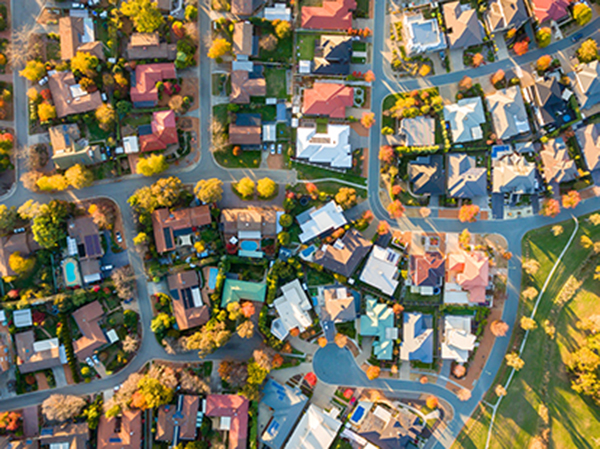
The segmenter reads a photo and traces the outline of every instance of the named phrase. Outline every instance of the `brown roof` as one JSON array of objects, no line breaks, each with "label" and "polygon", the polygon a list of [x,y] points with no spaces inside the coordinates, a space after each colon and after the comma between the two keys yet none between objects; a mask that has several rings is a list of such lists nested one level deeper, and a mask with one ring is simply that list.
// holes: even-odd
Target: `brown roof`
[{"label": "brown roof", "polygon": [[35,337],[34,332],[32,330],[24,332],[18,333],[14,336],[17,355],[17,364],[21,373],[27,373],[44,369],[50,368],[61,365],[59,354],[59,348],[57,347],[42,351],[36,352],[34,348]]},{"label": "brown roof", "polygon": [[38,406],[34,405],[24,408],[22,412],[23,422],[23,435],[28,438],[30,438],[39,435],[39,421]]},{"label": "brown roof", "polygon": [[59,19],[59,33],[60,37],[61,59],[64,60],[71,60],[75,55],[78,49],[82,44],[81,40],[85,33],[84,18],[82,17],[65,16]]},{"label": "brown roof", "polygon": [[243,449],[247,447],[248,421],[248,416],[249,402],[245,397],[237,395],[222,395],[212,394],[207,397],[205,415],[211,417],[230,417],[229,444],[229,449]]},{"label": "brown roof", "polygon": [[60,118],[73,114],[88,112],[97,109],[102,103],[101,95],[99,91],[88,93],[83,93],[82,95],[74,96],[77,91],[72,89],[73,86],[78,86],[72,72],[67,71],[57,72],[50,76],[48,83],[56,109],[57,117]]},{"label": "brown roof", "polygon": [[23,256],[27,256],[40,248],[30,232],[23,232],[25,233],[12,234],[0,237],[0,275],[3,277],[17,275],[9,266],[9,256],[15,252],[19,252]]},{"label": "brown roof", "polygon": [[80,131],[78,125],[74,123],[51,127],[48,129],[50,140],[52,146],[53,152],[62,151],[69,149],[75,146],[75,144],[81,137]]},{"label": "brown roof", "polygon": [[354,229],[350,229],[342,238],[337,240],[333,245],[325,245],[314,254],[314,262],[320,265],[324,268],[347,277],[351,276],[359,264],[369,251],[373,244],[368,240],[363,238],[361,234]]},{"label": "brown roof", "polygon": [[171,0],[156,0],[157,5],[158,9],[162,10],[163,11],[170,11],[171,7]]},{"label": "brown roof", "polygon": [[190,233],[192,228],[205,226],[211,223],[210,207],[206,205],[188,208],[171,211],[165,208],[155,210],[152,214],[152,220],[156,247],[158,253],[163,253],[175,249],[175,239],[174,232],[190,228]]},{"label": "brown roof", "polygon": [[121,417],[114,417],[109,419],[102,413],[98,426],[97,449],[120,449],[124,448],[133,449],[140,449],[142,437],[142,414],[141,410],[124,410]]},{"label": "brown roof", "polygon": [[176,427],[179,427],[179,438],[185,440],[194,440],[196,437],[196,423],[200,402],[200,396],[184,395],[178,396],[178,404],[163,405],[159,408],[156,433],[156,440],[161,441],[173,441],[174,432]]},{"label": "brown roof", "polygon": [[90,356],[95,352],[94,351],[108,342],[102,329],[99,324],[99,320],[103,317],[104,313],[102,306],[97,300],[87,305],[76,310],[72,315],[76,322],[83,336],[77,340],[73,342],[74,351],[81,361]]},{"label": "brown roof", "polygon": [[167,279],[169,290],[172,298],[173,310],[179,330],[183,330],[203,325],[210,319],[210,313],[207,305],[203,304],[197,308],[193,299],[190,295],[196,294],[199,301],[203,300],[199,287],[199,279],[196,271],[190,270],[170,275]]},{"label": "brown roof", "polygon": [[104,50],[102,42],[98,41],[86,43],[78,47],[77,51],[80,52],[88,53],[96,57],[101,60],[105,60]]},{"label": "brown roof", "polygon": [[323,290],[323,295],[325,303],[325,309],[331,321],[336,322],[342,322],[351,321],[356,319],[356,309],[353,296],[344,286],[332,286]]},{"label": "brown roof", "polygon": [[56,443],[69,443],[69,449],[86,449],[89,438],[89,430],[87,422],[81,423],[73,423],[52,427],[50,431],[44,431],[48,429],[43,429],[38,438],[41,445],[48,445]]},{"label": "brown roof", "polygon": [[231,88],[230,101],[239,104],[245,104],[249,103],[251,97],[264,96],[266,95],[266,81],[264,77],[250,78],[249,73],[241,70],[235,70],[231,72]]},{"label": "brown roof", "polygon": [[234,23],[233,46],[233,50],[236,55],[242,55],[251,56],[253,48],[253,26],[250,22],[246,21],[242,21]]},{"label": "brown roof", "polygon": [[128,59],[132,60],[143,59],[163,59],[174,60],[176,56],[177,52],[176,44],[169,44],[165,42],[160,43],[159,32],[154,33],[133,33],[127,47],[127,51]]},{"label": "brown roof", "polygon": [[154,64],[138,65],[135,70],[135,85],[132,85],[130,92],[131,99],[133,103],[145,102],[156,103],[158,100],[158,89],[156,86],[157,83],[166,79],[173,79],[177,77],[175,67],[173,63],[156,63]]},{"label": "brown roof", "polygon": [[262,142],[262,130],[260,126],[238,126],[232,123],[229,127],[229,140],[230,144],[235,145],[260,145]]},{"label": "brown roof", "polygon": [[247,16],[252,15],[255,10],[263,3],[263,0],[231,0],[231,13],[237,15],[243,15]]},{"label": "brown roof", "polygon": [[101,245],[100,240],[99,228],[98,227],[91,217],[86,215],[70,220],[68,226],[68,232],[69,236],[77,241],[77,244],[81,246],[79,253],[80,260],[85,260],[91,258],[99,258],[104,255],[104,251]]},{"label": "brown roof", "polygon": [[272,209],[254,208],[252,209],[223,209],[221,215],[221,219],[226,239],[232,235],[237,236],[238,232],[243,231],[260,231],[263,238],[274,238],[277,233],[277,211]]}]

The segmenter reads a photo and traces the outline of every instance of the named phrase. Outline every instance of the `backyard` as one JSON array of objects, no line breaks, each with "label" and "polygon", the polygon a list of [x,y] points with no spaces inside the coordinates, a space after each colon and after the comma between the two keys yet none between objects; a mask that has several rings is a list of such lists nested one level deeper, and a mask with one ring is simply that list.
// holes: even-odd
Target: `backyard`
[{"label": "backyard", "polygon": [[264,72],[266,83],[267,90],[266,97],[273,97],[285,99],[287,97],[286,80],[286,69],[268,68]]},{"label": "backyard", "polygon": [[297,33],[297,44],[299,56],[299,60],[308,60],[310,61],[314,59],[315,44],[318,39],[320,39],[320,35],[312,33]]}]

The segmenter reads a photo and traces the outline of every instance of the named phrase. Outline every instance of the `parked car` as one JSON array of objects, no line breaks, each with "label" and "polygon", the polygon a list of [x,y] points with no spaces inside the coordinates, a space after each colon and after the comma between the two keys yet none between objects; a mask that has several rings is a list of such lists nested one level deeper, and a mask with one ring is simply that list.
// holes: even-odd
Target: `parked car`
[{"label": "parked car", "polygon": [[43,78],[38,81],[40,82],[38,82],[40,86],[41,86],[47,83],[48,81],[48,77],[47,76],[43,77]]},{"label": "parked car", "polygon": [[12,233],[17,234],[25,232],[25,228],[23,227],[19,228],[17,228],[12,231],[14,232]]},{"label": "parked car", "polygon": [[276,148],[274,143],[273,143],[271,144],[270,145],[270,154],[273,155],[275,154]]},{"label": "parked car", "polygon": [[582,34],[581,32],[576,34],[571,37],[572,42],[577,42],[583,38],[583,32]]},{"label": "parked car", "polygon": [[97,365],[100,365],[101,363],[99,359],[95,353],[93,356],[92,354],[92,358],[93,362]]},{"label": "parked car", "polygon": [[281,143],[280,142],[277,146],[277,154],[282,154],[282,152],[283,144]]},{"label": "parked car", "polygon": [[93,368],[94,366],[94,364],[91,358],[89,357],[87,357],[86,360],[85,360],[88,365]]},{"label": "parked car", "polygon": [[71,7],[73,8],[71,9],[84,9],[85,7],[86,6],[80,3],[72,3]]},{"label": "parked car", "polygon": [[122,241],[123,240],[121,235],[120,232],[116,232],[115,236],[118,243],[121,243]]},{"label": "parked car", "polygon": [[108,264],[101,267],[102,272],[103,271],[109,271],[113,269],[114,268],[112,264]]}]

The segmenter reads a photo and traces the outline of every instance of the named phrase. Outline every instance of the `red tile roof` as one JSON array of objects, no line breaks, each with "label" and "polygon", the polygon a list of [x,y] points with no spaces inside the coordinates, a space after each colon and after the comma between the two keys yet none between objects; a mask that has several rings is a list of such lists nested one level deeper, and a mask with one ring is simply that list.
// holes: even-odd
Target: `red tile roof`
[{"label": "red tile roof", "polygon": [[535,16],[540,23],[551,20],[557,21],[565,17],[568,13],[568,8],[569,2],[566,0],[533,0],[532,4]]},{"label": "red tile roof", "polygon": [[455,273],[455,279],[462,289],[469,293],[469,302],[476,303],[481,303],[486,301],[485,292],[489,282],[489,260],[483,251],[470,251],[472,252],[460,251],[462,252],[450,254],[448,259],[448,271]]},{"label": "red tile roof", "polygon": [[442,254],[438,252],[428,252],[422,255],[411,255],[410,260],[410,268],[413,284],[418,286],[431,283],[435,279],[430,279],[430,277],[436,276],[440,268],[444,263],[444,258]]},{"label": "red tile roof", "polygon": [[231,418],[229,434],[229,449],[242,449],[247,447],[248,419],[248,415],[249,403],[247,399],[241,396],[235,395],[222,395],[212,394],[207,397],[205,415],[211,417],[227,417]]},{"label": "red tile roof", "polygon": [[120,449],[124,448],[135,449],[140,449],[142,437],[142,414],[141,410],[124,410],[120,418],[114,417],[109,419],[102,413],[100,419],[98,427],[97,449]]},{"label": "red tile roof", "polygon": [[[160,254],[175,249],[175,237],[173,233],[175,231],[191,228],[204,226],[211,223],[211,216],[209,206],[201,206],[171,211],[165,208],[155,210],[152,214],[152,221],[157,252]],[[165,233],[169,235],[171,242],[167,245]]]},{"label": "red tile roof", "polygon": [[260,145],[262,142],[262,128],[259,126],[238,126],[232,123],[229,127],[229,143],[233,145]]},{"label": "red tile roof", "polygon": [[178,138],[175,113],[172,110],[153,112],[153,118],[151,123],[152,133],[150,134],[139,136],[140,148],[142,152],[154,151],[166,149],[168,145],[174,144],[178,143]]},{"label": "red tile roof", "polygon": [[353,102],[354,88],[340,84],[322,83],[316,82],[311,89],[304,90],[303,107],[303,113],[309,115],[323,115],[335,118],[346,118],[346,113],[345,108],[353,106]]},{"label": "red tile roof", "polygon": [[157,64],[139,65],[135,68],[135,85],[132,86],[130,92],[132,102],[136,103],[141,102],[152,102],[156,103],[158,100],[158,90],[155,85],[160,81],[176,78],[176,72],[174,63],[155,63]]},{"label": "red tile roof", "polygon": [[324,30],[346,30],[352,26],[352,11],[355,10],[357,5],[355,0],[324,0],[321,7],[308,6],[302,7],[301,16],[301,28]]}]

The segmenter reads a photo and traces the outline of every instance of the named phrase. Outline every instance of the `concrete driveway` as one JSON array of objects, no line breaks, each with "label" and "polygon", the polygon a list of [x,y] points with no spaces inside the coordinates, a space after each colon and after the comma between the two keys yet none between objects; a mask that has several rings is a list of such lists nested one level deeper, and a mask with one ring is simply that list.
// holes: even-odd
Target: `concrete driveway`
[{"label": "concrete driveway", "polygon": [[451,71],[454,72],[464,70],[465,68],[463,61],[463,57],[464,49],[454,49],[449,51],[449,55]]}]

